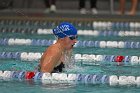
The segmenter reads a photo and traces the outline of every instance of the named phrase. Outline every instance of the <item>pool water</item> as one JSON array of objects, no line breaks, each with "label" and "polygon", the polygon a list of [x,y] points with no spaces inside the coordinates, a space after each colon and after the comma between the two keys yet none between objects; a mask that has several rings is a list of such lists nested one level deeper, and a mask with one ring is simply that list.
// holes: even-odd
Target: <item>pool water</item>
[{"label": "pool water", "polygon": [[[131,86],[132,87],[117,86],[115,87],[104,84],[100,85],[86,84],[76,83],[78,84],[52,84],[44,85],[38,81],[39,82],[35,82],[31,80],[11,80],[5,79],[7,80],[0,80],[0,93],[7,93],[11,92],[12,93],[45,93],[72,93],[116,93],[120,92],[127,93],[138,93],[140,90],[140,88]],[[139,66],[123,66],[109,65],[105,64],[99,65],[89,64],[89,61],[79,60],[77,60],[75,68],[67,70],[66,73],[74,73],[78,74],[80,73],[89,74],[93,74],[118,75],[128,75],[139,76],[140,74],[139,70]],[[128,55],[132,55],[139,56],[140,54],[140,49],[127,49],[121,48],[123,49],[115,48],[97,48],[89,47],[91,48],[84,47],[80,47],[82,48],[75,47],[73,53],[76,54],[91,54],[110,55],[124,55],[124,56]],[[26,61],[22,61],[19,59],[0,59],[0,70],[13,70],[34,71],[38,64],[38,61],[31,61],[33,62]],[[48,47],[44,46],[31,46],[25,45],[27,46],[13,45],[9,46],[7,45],[1,45],[0,50],[0,52],[41,52],[41,53]],[[32,34],[10,33],[0,33],[0,37],[3,38],[10,38],[39,39],[49,39],[53,40],[55,39],[53,35],[42,35]],[[79,36],[78,40],[94,40],[92,41],[99,40],[106,40],[111,41],[109,40],[124,41],[128,40],[131,41],[140,41],[140,37],[102,37],[84,36]]]}]

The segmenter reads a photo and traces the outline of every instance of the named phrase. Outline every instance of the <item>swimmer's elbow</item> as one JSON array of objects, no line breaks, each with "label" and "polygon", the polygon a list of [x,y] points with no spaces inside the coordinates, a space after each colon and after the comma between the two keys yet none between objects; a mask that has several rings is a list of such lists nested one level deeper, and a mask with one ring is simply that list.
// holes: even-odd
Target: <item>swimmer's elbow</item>
[{"label": "swimmer's elbow", "polygon": [[54,68],[53,64],[45,64],[41,66],[41,70],[40,71],[44,73],[51,73],[53,70],[53,66]]},{"label": "swimmer's elbow", "polygon": [[42,68],[40,71],[40,72],[45,73],[51,73],[52,72],[51,69],[46,69]]}]

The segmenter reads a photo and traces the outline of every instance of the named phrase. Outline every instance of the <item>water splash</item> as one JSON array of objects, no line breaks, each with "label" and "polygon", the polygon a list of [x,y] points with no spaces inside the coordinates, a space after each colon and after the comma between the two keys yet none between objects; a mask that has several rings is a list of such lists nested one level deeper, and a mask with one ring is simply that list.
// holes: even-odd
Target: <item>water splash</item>
[{"label": "water splash", "polygon": [[74,55],[71,51],[71,54],[67,53],[66,52],[64,57],[65,63],[65,67],[64,71],[67,72],[72,72],[77,73],[78,71],[83,72],[84,72],[84,69],[83,68],[76,65],[76,61],[74,57]]}]

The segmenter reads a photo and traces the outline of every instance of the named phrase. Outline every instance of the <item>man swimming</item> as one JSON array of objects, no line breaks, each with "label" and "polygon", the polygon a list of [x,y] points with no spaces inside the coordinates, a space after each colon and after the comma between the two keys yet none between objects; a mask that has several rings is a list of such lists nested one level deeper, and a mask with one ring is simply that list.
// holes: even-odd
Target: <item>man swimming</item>
[{"label": "man swimming", "polygon": [[47,49],[43,54],[41,58],[39,67],[39,71],[43,72],[47,72],[51,73],[56,72],[62,72],[64,67],[65,61],[65,55],[69,56],[70,57],[72,49],[73,49],[73,47],[77,41],[77,29],[71,24],[67,22],[64,22],[62,23],[55,28],[53,29],[53,33],[58,39],[55,44],[54,44],[47,48]]}]

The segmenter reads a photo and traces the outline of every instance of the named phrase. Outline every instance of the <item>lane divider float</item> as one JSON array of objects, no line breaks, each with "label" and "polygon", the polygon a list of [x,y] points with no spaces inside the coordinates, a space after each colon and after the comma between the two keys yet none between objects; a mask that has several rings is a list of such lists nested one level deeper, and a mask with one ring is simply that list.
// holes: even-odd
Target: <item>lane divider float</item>
[{"label": "lane divider float", "polygon": [[0,71],[0,79],[5,80],[9,79],[26,80],[32,80],[36,82],[38,80],[40,80],[42,84],[47,84],[64,83],[79,84],[87,84],[100,85],[104,84],[112,86],[135,86],[140,87],[140,76],[124,76],[110,75],[94,74],[78,74],[68,73],[70,74],[62,73],[43,73],[39,72],[25,71]]},{"label": "lane divider float", "polygon": [[[79,40],[75,45],[74,47],[90,47],[105,48],[140,48],[140,42],[136,41],[135,42],[131,41],[88,41],[84,40],[86,41],[81,41]],[[7,39],[9,38],[3,38],[5,39],[0,39],[0,45],[26,45],[31,46],[29,45],[36,46],[49,46],[56,42],[56,40],[50,40],[42,39],[44,40],[38,39],[25,39],[11,38]]]},{"label": "lane divider float", "polygon": [[[74,58],[76,61],[80,61],[82,60],[86,62],[92,62],[94,63],[101,64],[102,62],[106,63],[107,62],[109,64],[118,63],[126,65],[139,65],[140,63],[140,56],[129,56],[125,55],[127,56],[119,55],[103,55],[87,54],[73,54]],[[26,61],[39,61],[41,57],[43,54],[44,53],[36,52],[0,52],[0,59],[16,59]]]}]

